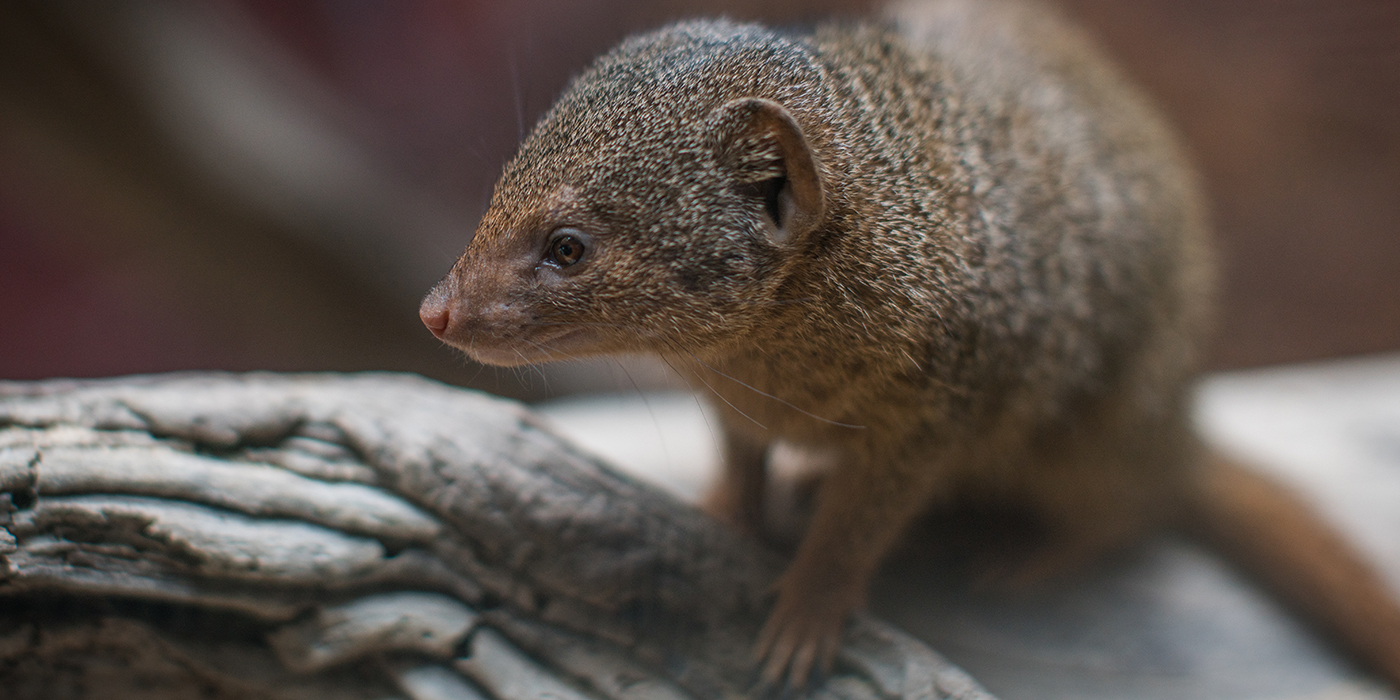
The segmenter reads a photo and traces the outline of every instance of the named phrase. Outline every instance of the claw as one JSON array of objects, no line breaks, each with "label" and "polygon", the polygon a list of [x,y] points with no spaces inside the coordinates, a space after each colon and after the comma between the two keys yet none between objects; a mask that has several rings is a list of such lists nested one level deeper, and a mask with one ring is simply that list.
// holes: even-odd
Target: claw
[{"label": "claw", "polygon": [[861,596],[851,592],[851,588],[814,585],[810,581],[794,586],[789,581],[802,579],[789,573],[778,585],[779,595],[774,610],[760,634],[755,649],[756,661],[762,664],[760,679],[762,686],[771,687],[782,685],[799,693],[811,685],[818,685],[831,670],[840,643],[845,621],[853,610],[858,607]]}]

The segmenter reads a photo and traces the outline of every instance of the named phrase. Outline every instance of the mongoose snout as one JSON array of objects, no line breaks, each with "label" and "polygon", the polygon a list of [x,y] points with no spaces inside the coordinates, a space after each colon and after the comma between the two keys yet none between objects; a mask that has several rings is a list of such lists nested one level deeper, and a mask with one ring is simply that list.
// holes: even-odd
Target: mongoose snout
[{"label": "mongoose snout", "polygon": [[1192,432],[1188,408],[1200,341],[1209,325],[1213,269],[1205,207],[1173,132],[1151,105],[1080,32],[1043,7],[995,0],[909,0],[870,22],[821,24],[806,35],[721,20],[685,22],[630,38],[577,77],[507,165],[476,235],[450,275],[425,300],[420,315],[435,335],[480,361],[501,365],[638,351],[660,355],[720,411],[726,462],[705,509],[741,531],[759,531],[769,447],[778,442],[817,449],[835,462],[816,493],[814,512],[755,647],[766,679],[802,685],[833,662],[845,621],[864,601],[869,581],[905,527],[932,503],[990,494],[1028,506],[1048,525],[1050,545],[1024,564],[1027,580],[1079,565],[1161,527],[1181,527],[1221,546],[1372,665],[1400,685],[1400,609],[1369,567],[1287,490],[1210,455]]}]

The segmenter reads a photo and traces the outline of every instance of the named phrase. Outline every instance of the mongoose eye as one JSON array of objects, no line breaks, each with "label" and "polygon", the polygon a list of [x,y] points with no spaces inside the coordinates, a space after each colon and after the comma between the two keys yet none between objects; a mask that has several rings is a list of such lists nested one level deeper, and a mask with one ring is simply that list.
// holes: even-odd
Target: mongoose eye
[{"label": "mongoose eye", "polygon": [[548,255],[550,260],[561,267],[567,267],[578,263],[586,252],[585,237],[580,230],[569,228],[562,228],[555,231],[549,243]]}]

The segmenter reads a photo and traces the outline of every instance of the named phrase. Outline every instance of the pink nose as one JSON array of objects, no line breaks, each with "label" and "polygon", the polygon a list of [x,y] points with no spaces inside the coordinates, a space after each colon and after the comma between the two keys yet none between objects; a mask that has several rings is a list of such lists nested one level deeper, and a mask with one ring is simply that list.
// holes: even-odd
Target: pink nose
[{"label": "pink nose", "polygon": [[428,298],[423,301],[419,312],[420,318],[428,329],[438,338],[442,340],[451,320],[451,312],[449,306],[435,294],[430,294]]}]

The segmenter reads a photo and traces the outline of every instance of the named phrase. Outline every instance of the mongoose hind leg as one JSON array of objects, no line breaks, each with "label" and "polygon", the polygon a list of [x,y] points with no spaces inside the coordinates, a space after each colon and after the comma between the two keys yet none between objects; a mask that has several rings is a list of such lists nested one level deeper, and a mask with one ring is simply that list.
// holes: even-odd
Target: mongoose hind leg
[{"label": "mongoose hind leg", "polygon": [[1100,559],[1124,548],[1143,537],[1148,530],[1147,520],[1109,509],[1099,510],[1087,508],[1066,517],[1063,513],[1046,522],[1044,539],[1028,551],[1020,549],[1014,552],[993,552],[978,561],[978,570],[974,573],[976,587],[1009,591],[1023,591],[1085,568]]},{"label": "mongoose hind leg", "polygon": [[1124,549],[1165,524],[1173,500],[1170,486],[1146,475],[1137,465],[1125,465],[1100,454],[1090,454],[1034,472],[1026,489],[1029,507],[1042,525],[1042,540],[1027,554],[1013,558],[1003,558],[980,572],[977,580],[982,586],[1012,590],[1022,590],[1085,568],[1103,557]]}]

